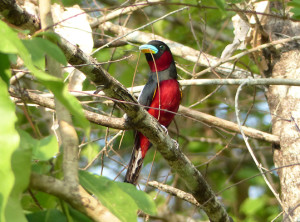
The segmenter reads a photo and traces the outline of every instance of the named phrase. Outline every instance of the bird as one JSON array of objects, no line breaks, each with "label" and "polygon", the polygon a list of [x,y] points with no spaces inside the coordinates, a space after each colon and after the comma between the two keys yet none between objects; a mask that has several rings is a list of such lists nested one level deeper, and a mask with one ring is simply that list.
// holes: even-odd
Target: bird
[{"label": "bird", "polygon": [[[150,69],[149,78],[138,98],[139,104],[143,105],[150,115],[156,118],[161,125],[167,130],[168,125],[169,126],[178,110],[181,101],[182,95],[180,84],[177,80],[177,71],[171,50],[163,41],[153,40],[145,44],[140,46],[139,50],[144,53]],[[152,145],[150,141],[141,132],[135,131],[135,141],[130,161],[126,173],[124,182],[130,183],[136,186],[139,176],[145,155]],[[166,110],[171,112],[164,111]]]}]

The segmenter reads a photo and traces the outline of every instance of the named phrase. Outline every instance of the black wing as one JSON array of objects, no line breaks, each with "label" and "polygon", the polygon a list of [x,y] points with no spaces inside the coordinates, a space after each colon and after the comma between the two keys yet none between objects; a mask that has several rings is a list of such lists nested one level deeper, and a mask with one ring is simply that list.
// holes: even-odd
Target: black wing
[{"label": "black wing", "polygon": [[148,82],[147,82],[142,91],[138,99],[138,102],[142,105],[146,106],[150,106],[156,91],[157,87],[157,80],[156,82],[150,74],[150,76]]}]

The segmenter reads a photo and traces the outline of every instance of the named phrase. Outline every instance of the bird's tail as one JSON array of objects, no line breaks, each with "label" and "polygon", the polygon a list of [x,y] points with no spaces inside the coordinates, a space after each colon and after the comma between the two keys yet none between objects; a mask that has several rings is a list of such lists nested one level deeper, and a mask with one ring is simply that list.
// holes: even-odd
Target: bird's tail
[{"label": "bird's tail", "polygon": [[143,160],[141,148],[135,144],[135,146],[132,153],[131,159],[129,163],[125,178],[124,182],[130,183],[136,185],[140,174],[143,163]]}]

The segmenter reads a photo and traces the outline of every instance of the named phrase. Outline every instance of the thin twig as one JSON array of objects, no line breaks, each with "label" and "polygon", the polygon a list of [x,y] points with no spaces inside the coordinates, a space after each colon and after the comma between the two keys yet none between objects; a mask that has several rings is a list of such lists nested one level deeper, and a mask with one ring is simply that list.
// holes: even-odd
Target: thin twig
[{"label": "thin twig", "polygon": [[92,55],[99,51],[100,50],[108,46],[112,43],[121,39],[134,32],[145,28],[146,27],[163,19],[166,17],[178,12],[179,12],[188,8],[189,7],[185,7],[181,8],[177,10],[171,12],[157,19],[153,20],[153,21],[133,30],[127,33],[116,38],[110,42],[95,50],[92,54]]},{"label": "thin twig", "polygon": [[179,198],[199,207],[201,207],[201,206],[194,197],[190,194],[178,189],[168,185],[160,183],[156,181],[149,181],[148,184],[149,185],[160,190],[168,193]]},{"label": "thin twig", "polygon": [[274,195],[280,205],[285,212],[289,217],[291,221],[293,221],[283,205],[283,203],[282,203],[278,193],[277,193],[269,182],[261,167],[261,165],[258,161],[248,141],[248,137],[245,135],[240,121],[239,114],[240,111],[238,105],[239,95],[244,85],[247,85],[247,80],[245,80],[244,83],[243,83],[238,87],[235,98],[235,111],[238,125],[243,138],[245,143],[248,150],[258,169],[262,175],[267,185],[271,191]]},{"label": "thin twig", "polygon": [[93,159],[93,160],[84,167],[83,170],[87,170],[94,162],[94,161],[98,159],[99,157],[107,148],[113,141],[123,133],[123,130],[121,130],[115,135],[114,136],[114,137],[109,140],[105,146]]},{"label": "thin twig", "polygon": [[293,41],[300,40],[300,36],[293,36],[293,37],[282,39],[270,42],[270,43],[263,44],[258,46],[242,52],[238,54],[225,59],[221,59],[216,63],[208,68],[196,74],[196,76],[199,76],[210,71],[224,63],[235,60],[237,60],[246,55],[250,53],[258,51],[275,45],[287,43]]}]

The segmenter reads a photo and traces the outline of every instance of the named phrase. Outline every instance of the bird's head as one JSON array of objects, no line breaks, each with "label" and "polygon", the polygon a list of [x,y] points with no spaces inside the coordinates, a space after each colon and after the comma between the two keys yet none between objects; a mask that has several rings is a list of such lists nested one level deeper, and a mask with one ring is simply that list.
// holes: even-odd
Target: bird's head
[{"label": "bird's head", "polygon": [[[174,62],[172,54],[169,47],[163,42],[161,41],[156,40],[152,40],[146,44],[139,47],[139,50],[144,53],[145,53],[146,58],[152,72],[161,71],[168,69],[171,65],[175,65]],[[155,61],[155,65],[153,59],[153,57]]]}]

